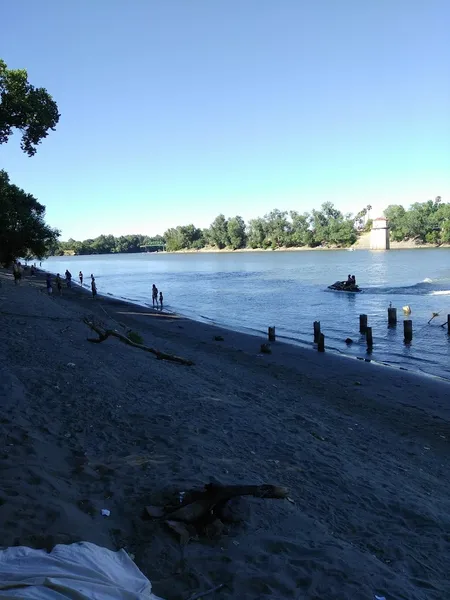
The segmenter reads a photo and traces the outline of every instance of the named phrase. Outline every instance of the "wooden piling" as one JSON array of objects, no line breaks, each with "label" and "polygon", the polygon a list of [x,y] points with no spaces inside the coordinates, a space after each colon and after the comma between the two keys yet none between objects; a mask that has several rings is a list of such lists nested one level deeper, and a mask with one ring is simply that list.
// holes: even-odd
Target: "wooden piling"
[{"label": "wooden piling", "polygon": [[325,337],[323,333],[321,333],[319,334],[318,345],[318,351],[321,352],[325,352]]},{"label": "wooden piling", "polygon": [[316,321],[313,323],[314,335],[314,343],[318,343],[321,331],[320,321]]},{"label": "wooden piling", "polygon": [[404,343],[408,343],[412,341],[413,335],[412,320],[404,320]]},{"label": "wooden piling", "polygon": [[268,340],[271,342],[275,342],[276,338],[275,330],[275,326],[268,328]]},{"label": "wooden piling", "polygon": [[388,326],[390,326],[391,327],[396,325],[397,323],[397,309],[395,308],[389,307],[388,310]]},{"label": "wooden piling", "polygon": [[366,330],[366,338],[367,348],[370,349],[373,347],[372,327],[367,327]]},{"label": "wooden piling", "polygon": [[368,319],[367,315],[363,314],[361,314],[359,318],[360,320],[360,333],[365,334],[367,329],[367,325]]},{"label": "wooden piling", "polygon": [[448,333],[450,336],[450,314],[448,314],[447,317],[447,327]]}]

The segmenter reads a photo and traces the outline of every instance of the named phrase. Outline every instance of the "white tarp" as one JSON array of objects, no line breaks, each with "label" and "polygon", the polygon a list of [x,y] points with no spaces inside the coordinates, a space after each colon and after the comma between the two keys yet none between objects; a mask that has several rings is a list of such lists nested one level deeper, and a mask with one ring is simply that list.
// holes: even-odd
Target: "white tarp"
[{"label": "white tarp", "polygon": [[0,599],[61,600],[69,599],[74,600],[163,600],[151,594],[151,583],[141,572],[125,551],[114,552],[87,542],[68,545],[57,545],[50,554],[43,550],[36,550],[26,547],[12,547],[0,551]]}]

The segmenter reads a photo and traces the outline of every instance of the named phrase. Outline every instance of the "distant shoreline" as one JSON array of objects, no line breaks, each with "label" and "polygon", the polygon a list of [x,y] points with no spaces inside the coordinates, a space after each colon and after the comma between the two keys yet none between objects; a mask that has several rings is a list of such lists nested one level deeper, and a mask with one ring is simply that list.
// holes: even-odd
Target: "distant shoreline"
[{"label": "distant shoreline", "polygon": [[[125,252],[118,253],[96,254],[82,254],[78,255],[69,253],[60,256],[90,256],[128,254],[173,254],[220,253],[245,253],[268,252],[296,252],[319,251],[361,251],[384,252],[384,250],[372,250],[368,247],[362,245],[358,247],[358,241],[355,245],[347,247],[308,247],[304,246],[300,247],[282,247],[274,249],[270,248],[243,248],[234,250],[229,248],[206,247],[199,249],[188,249],[172,251],[163,250],[152,252],[129,253]],[[415,249],[419,250],[428,249],[446,249],[450,248],[450,244],[443,244],[439,245],[433,244],[416,244],[410,241],[398,242],[390,242],[390,250],[406,250]],[[59,258],[58,254],[52,257]]]},{"label": "distant shoreline", "polygon": [[[171,251],[162,251],[157,253],[174,254],[212,253],[235,253],[258,252],[295,252],[318,251],[355,251],[370,250],[374,252],[383,252],[383,250],[372,250],[367,247],[359,246],[357,244],[347,247],[295,247],[282,247],[274,249],[270,248],[244,248],[235,250],[228,248],[220,249],[216,247],[207,247],[199,249],[190,249]],[[413,249],[429,249],[450,248],[450,244],[434,245],[436,244],[416,244],[407,241],[405,242],[391,242],[390,246],[390,250]]]}]

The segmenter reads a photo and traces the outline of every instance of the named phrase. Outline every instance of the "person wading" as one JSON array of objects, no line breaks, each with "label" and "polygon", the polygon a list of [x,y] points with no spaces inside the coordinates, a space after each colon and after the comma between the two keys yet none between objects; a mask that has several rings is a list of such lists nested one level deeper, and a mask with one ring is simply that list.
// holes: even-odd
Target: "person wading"
[{"label": "person wading", "polygon": [[152,297],[153,306],[154,308],[156,304],[156,308],[158,308],[158,290],[154,283],[152,287]]}]

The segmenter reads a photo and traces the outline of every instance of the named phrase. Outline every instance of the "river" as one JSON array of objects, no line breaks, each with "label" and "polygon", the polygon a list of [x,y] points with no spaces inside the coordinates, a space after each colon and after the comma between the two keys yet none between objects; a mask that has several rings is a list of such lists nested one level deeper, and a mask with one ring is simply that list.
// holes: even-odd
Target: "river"
[{"label": "river", "polygon": [[[68,268],[76,281],[79,270],[83,271],[87,284],[91,273],[95,275],[99,294],[108,294],[140,304],[151,305],[151,289],[153,282],[164,293],[165,308],[189,317],[252,333],[267,332],[267,327],[275,325],[278,338],[308,346],[312,346],[313,322],[319,320],[326,339],[327,349],[362,358],[370,358],[377,361],[450,379],[450,337],[440,325],[445,322],[450,311],[450,249],[403,249],[384,252],[358,251],[315,251],[169,254],[165,253],[53,257],[42,263],[44,269],[63,274]],[[355,274],[363,293],[349,294],[329,291],[326,286],[339,279],[346,279],[348,273]],[[368,314],[368,320],[373,329],[373,351],[367,355],[365,340],[359,333],[359,314]],[[414,335],[412,343],[405,346],[403,339],[403,305],[411,306]],[[387,328],[387,309],[390,302],[399,311],[397,328]],[[427,324],[433,312],[439,312],[439,317]],[[348,337],[355,341],[349,347],[344,341]]]}]

